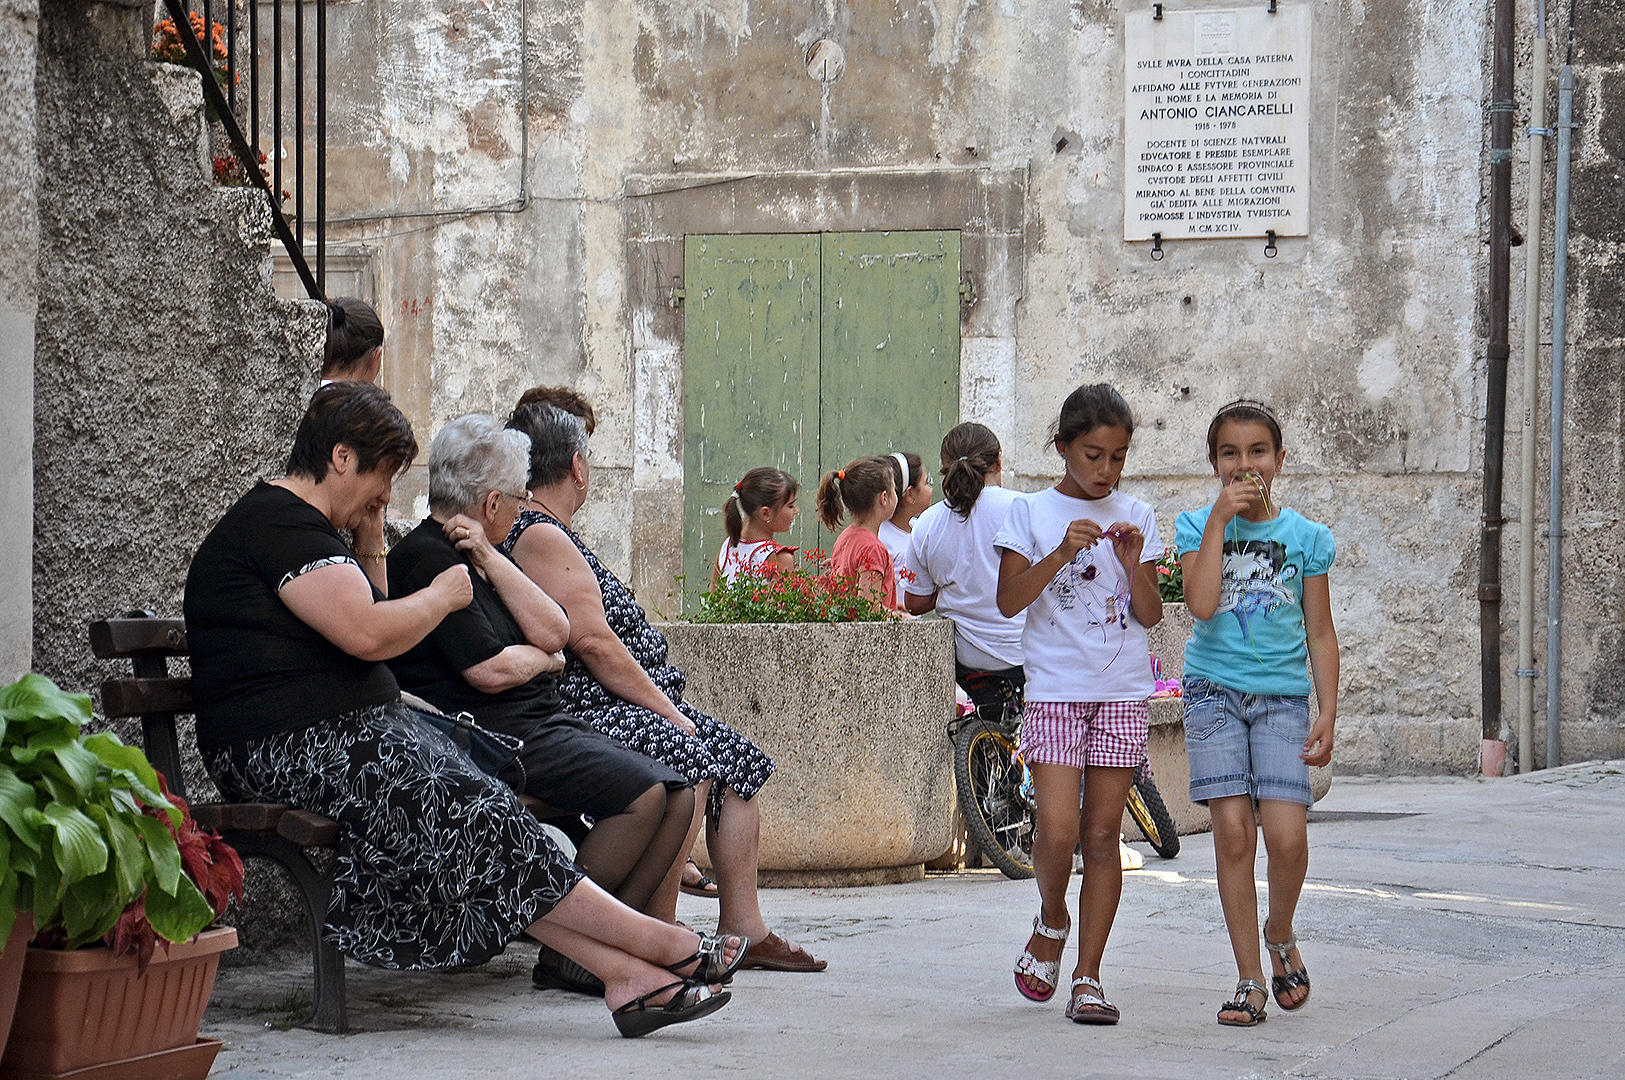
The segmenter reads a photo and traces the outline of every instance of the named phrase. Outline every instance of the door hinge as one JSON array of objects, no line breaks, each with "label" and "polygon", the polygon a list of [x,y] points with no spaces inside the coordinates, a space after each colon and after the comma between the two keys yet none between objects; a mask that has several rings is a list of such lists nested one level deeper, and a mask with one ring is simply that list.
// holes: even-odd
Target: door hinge
[{"label": "door hinge", "polygon": [[968,275],[959,285],[959,294],[963,303],[968,304],[974,304],[977,299],[973,281]]},{"label": "door hinge", "polygon": [[674,309],[682,306],[686,297],[686,291],[679,282],[675,281],[669,291],[668,305]]}]

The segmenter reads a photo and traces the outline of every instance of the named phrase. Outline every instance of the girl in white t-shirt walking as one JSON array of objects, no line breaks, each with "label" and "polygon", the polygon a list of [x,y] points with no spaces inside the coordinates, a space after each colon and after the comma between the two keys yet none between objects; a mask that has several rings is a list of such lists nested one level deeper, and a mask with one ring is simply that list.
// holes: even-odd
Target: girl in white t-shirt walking
[{"label": "girl in white t-shirt walking", "polygon": [[941,477],[944,500],[929,507],[916,519],[902,563],[906,610],[917,615],[934,610],[954,624],[956,679],[979,706],[1000,701],[1001,681],[1018,693],[1023,683],[1021,638],[1026,615],[1006,619],[997,608],[999,553],[992,544],[1018,492],[1002,487],[1002,448],[996,435],[981,423],[964,422],[951,429],[941,443]]},{"label": "girl in white t-shirt walking", "polygon": [[1043,907],[1015,970],[1017,988],[1031,1000],[1048,1001],[1058,985],[1060,961],[1070,929],[1066,889],[1081,828],[1085,866],[1079,901],[1079,950],[1066,1017],[1082,1024],[1116,1024],[1121,1013],[1104,995],[1099,968],[1123,887],[1118,841],[1121,818],[1135,769],[1145,761],[1148,729],[1147,701],[1153,689],[1146,629],[1161,620],[1163,610],[1153,568],[1163,552],[1152,506],[1116,490],[1134,429],[1133,414],[1120,394],[1106,383],[1076,389],[1063,403],[1053,437],[1065,474],[1055,487],[1016,498],[994,543],[1001,551],[997,606],[1008,618],[1025,611],[1026,702],[1019,751],[1032,773],[1037,802],[1033,858]]},{"label": "girl in white t-shirt walking", "polygon": [[796,502],[799,486],[795,477],[781,469],[763,466],[750,469],[735,486],[724,505],[724,522],[729,537],[723,542],[713,573],[713,587],[720,581],[733,582],[741,571],[764,565],[773,565],[785,570],[794,570],[796,548],[778,543],[776,536],[790,531],[798,511]]}]

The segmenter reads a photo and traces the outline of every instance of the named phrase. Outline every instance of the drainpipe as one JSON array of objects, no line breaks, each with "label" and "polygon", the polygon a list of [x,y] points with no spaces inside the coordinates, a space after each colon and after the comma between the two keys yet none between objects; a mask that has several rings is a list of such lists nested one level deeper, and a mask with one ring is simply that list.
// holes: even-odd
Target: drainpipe
[{"label": "drainpipe", "polygon": [[1511,170],[1514,103],[1512,99],[1513,0],[1495,0],[1491,103],[1489,314],[1483,510],[1481,521],[1479,598],[1480,604],[1482,725],[1481,770],[1485,776],[1500,776],[1506,746],[1502,718],[1500,644],[1502,504],[1510,283]]},{"label": "drainpipe", "polygon": [[1572,69],[1573,27],[1571,18],[1567,55],[1559,77],[1559,118],[1557,128],[1557,165],[1555,217],[1551,395],[1550,500],[1548,516],[1548,607],[1546,743],[1546,767],[1561,764],[1559,735],[1561,558],[1562,550],[1562,448],[1564,424],[1564,380],[1566,341],[1566,291],[1570,198],[1570,178],[1575,80]]},{"label": "drainpipe", "polygon": [[1525,235],[1526,258],[1523,356],[1524,376],[1521,438],[1518,639],[1518,713],[1517,717],[1518,773],[1528,773],[1534,769],[1534,680],[1538,675],[1534,665],[1534,599],[1536,467],[1536,414],[1539,390],[1540,275],[1542,258],[1541,238],[1544,188],[1544,153],[1548,57],[1545,0],[1540,0],[1537,10],[1537,33],[1532,45],[1531,113],[1528,134],[1529,169]]}]

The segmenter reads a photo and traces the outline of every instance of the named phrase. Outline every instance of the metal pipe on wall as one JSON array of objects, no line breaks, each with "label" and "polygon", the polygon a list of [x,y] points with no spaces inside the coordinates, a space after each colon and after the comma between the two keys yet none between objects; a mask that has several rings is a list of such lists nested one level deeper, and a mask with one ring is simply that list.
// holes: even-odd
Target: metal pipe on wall
[{"label": "metal pipe on wall", "polygon": [[1541,0],[1537,8],[1537,32],[1532,47],[1531,110],[1528,137],[1529,168],[1525,236],[1526,253],[1523,361],[1524,369],[1520,469],[1518,652],[1517,662],[1518,692],[1517,734],[1519,774],[1534,769],[1534,681],[1538,674],[1534,665],[1534,599],[1536,470],[1537,466],[1536,426],[1539,386],[1540,277],[1542,258],[1541,236],[1544,195],[1544,158],[1548,61],[1545,0]]},{"label": "metal pipe on wall", "polygon": [[1567,58],[1560,72],[1555,209],[1551,398],[1550,491],[1548,517],[1548,571],[1546,747],[1546,767],[1560,765],[1559,711],[1561,640],[1562,481],[1562,453],[1564,418],[1564,384],[1566,341],[1566,282],[1567,276],[1574,91],[1575,83],[1572,67],[1573,29],[1571,20]]},{"label": "metal pipe on wall", "polygon": [[1513,0],[1495,0],[1490,125],[1490,236],[1486,420],[1484,443],[1484,485],[1480,543],[1480,578],[1477,595],[1480,603],[1482,731],[1481,772],[1498,777],[1504,764],[1505,734],[1502,728],[1500,582],[1506,385],[1509,350],[1508,337],[1510,287],[1511,178],[1513,113]]}]

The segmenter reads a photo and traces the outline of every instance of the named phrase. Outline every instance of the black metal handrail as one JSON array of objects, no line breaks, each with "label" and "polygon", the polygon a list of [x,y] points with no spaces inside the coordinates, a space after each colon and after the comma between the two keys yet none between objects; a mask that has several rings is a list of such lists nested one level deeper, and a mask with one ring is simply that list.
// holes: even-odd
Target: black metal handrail
[{"label": "black metal handrail", "polygon": [[[273,226],[310,298],[325,301],[326,227],[326,0],[289,0],[294,6],[292,121],[294,130],[293,227],[282,205],[283,164],[284,84],[283,0],[272,0],[271,69],[272,176],[268,181],[260,166],[261,99],[260,76],[261,44],[257,0],[248,0],[249,135],[245,135],[236,113],[239,47],[235,0],[226,0],[226,91],[221,88],[210,56],[192,29],[187,0],[163,0],[191,64],[202,74],[203,92],[248,180],[265,194],[273,212]],[[316,4],[316,25],[314,37],[315,85],[307,89],[314,98],[314,208],[315,272],[302,249],[306,227],[305,102],[308,93],[304,78],[306,45],[304,3]],[[213,36],[212,0],[200,0],[206,38]]]}]

